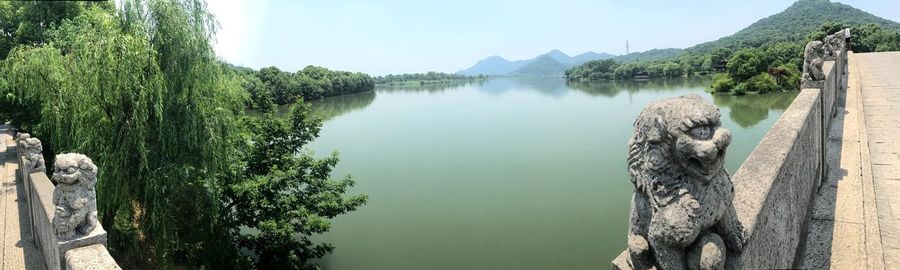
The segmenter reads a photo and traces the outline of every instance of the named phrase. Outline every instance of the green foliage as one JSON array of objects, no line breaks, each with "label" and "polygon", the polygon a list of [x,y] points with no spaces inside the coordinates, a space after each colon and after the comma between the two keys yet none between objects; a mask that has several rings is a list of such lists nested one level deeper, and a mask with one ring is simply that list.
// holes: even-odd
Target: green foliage
[{"label": "green foliage", "polygon": [[[271,111],[261,118],[245,118],[249,130],[257,131],[251,138],[253,144],[248,147],[247,165],[241,174],[227,184],[224,195],[228,204],[223,214],[223,223],[228,224],[231,235],[237,236],[236,242],[239,247],[248,249],[255,254],[254,263],[258,269],[310,269],[312,261],[330,253],[335,248],[325,243],[314,244],[310,237],[327,231],[330,226],[329,219],[353,211],[367,201],[366,195],[342,196],[354,183],[349,176],[337,181],[329,179],[330,172],[338,161],[336,153],[319,161],[301,149],[318,135],[321,124],[320,120],[312,116],[309,106],[301,100],[293,105],[288,118],[277,117]],[[241,233],[241,229],[250,229],[253,233]]]},{"label": "green foliage", "polygon": [[264,87],[260,87],[252,83],[244,85],[245,89],[251,96],[250,109],[260,109],[254,104],[263,104],[268,101],[258,99],[267,99],[271,97],[277,105],[290,104],[298,100],[309,100],[327,97],[373,90],[376,82],[369,75],[357,72],[333,71],[322,67],[308,66],[301,70],[294,73],[286,72],[272,66],[263,68],[258,71],[233,67],[238,73],[255,76],[261,81]]},{"label": "green foliage", "polygon": [[[61,20],[60,26],[40,32],[41,44],[14,46],[0,65],[0,114],[43,140],[49,158],[55,153],[78,152],[89,155],[100,168],[97,186],[99,219],[110,233],[109,246],[114,256],[127,267],[170,268],[175,264],[214,269],[232,268],[311,267],[310,260],[330,252],[331,246],[311,242],[310,235],[327,231],[329,218],[354,210],[365,202],[365,195],[346,197],[342,194],[354,183],[348,178],[338,181],[327,180],[338,159],[335,155],[320,161],[299,150],[318,135],[320,122],[309,116],[309,107],[299,106],[286,123],[272,117],[256,121],[242,115],[247,103],[266,111],[274,111],[269,85],[253,73],[219,63],[211,46],[216,22],[202,1],[156,0],[125,0],[116,14],[103,6],[87,6],[76,15]],[[347,80],[346,72],[337,75],[321,68],[309,68],[302,73],[321,86],[326,83],[330,90],[360,88]],[[257,257],[245,256],[240,247],[252,251]],[[289,94],[303,93],[288,87]],[[248,227],[260,233],[244,232]]]},{"label": "green foliage", "polygon": [[743,49],[738,51],[729,58],[727,68],[728,74],[737,81],[744,81],[759,73],[765,69],[765,62],[763,54],[757,49]]},{"label": "green foliage", "polygon": [[864,25],[859,25],[851,28],[851,44],[850,48],[855,52],[871,52],[894,51],[900,51],[900,33],[896,30],[881,27],[875,24],[866,24]]},{"label": "green foliage", "polygon": [[620,63],[645,62],[669,59],[674,58],[684,53],[684,49],[672,48],[668,48],[666,49],[652,49],[647,51],[641,52],[636,52],[624,55],[613,57],[612,59]]},{"label": "green foliage", "polygon": [[48,33],[59,26],[66,19],[71,19],[76,17],[89,7],[98,7],[110,12],[114,8],[112,1],[85,2],[67,1],[4,1],[0,6],[0,59],[5,59],[14,46],[23,45],[37,46],[48,42]]},{"label": "green foliage", "polygon": [[767,73],[760,73],[746,81],[746,87],[750,90],[762,94],[774,92],[779,89],[779,85],[773,77]]},{"label": "green foliage", "polygon": [[[665,77],[690,76],[712,72],[719,61],[728,60],[726,67],[736,89],[744,93],[757,91],[746,84],[738,88],[742,83],[761,73],[777,67],[779,74],[771,74],[778,83],[780,90],[797,90],[799,86],[799,75],[795,77],[802,67],[802,55],[804,46],[809,40],[822,38],[846,26],[852,26],[851,49],[857,52],[900,50],[900,23],[886,20],[846,5],[825,0],[800,0],[781,12],[758,21],[730,36],[714,41],[701,44],[656,58],[642,57],[638,59],[639,54],[631,54],[614,58],[619,64],[612,72],[612,79],[630,79],[638,74],[653,77]],[[606,71],[607,67],[586,64],[569,69],[566,74],[570,80],[587,80],[610,79]],[[726,85],[724,79],[720,79],[716,89],[724,89]]]},{"label": "green foliage", "polygon": [[433,84],[448,83],[462,81],[482,80],[487,78],[485,75],[471,76],[456,74],[449,74],[447,73],[430,71],[426,73],[402,74],[395,75],[391,74],[375,77],[374,79],[377,84],[405,84],[409,82],[414,82],[420,84]]},{"label": "green foliage", "polygon": [[[751,47],[755,48],[778,42],[805,43],[810,34],[825,25],[859,25],[871,23],[893,30],[900,30],[900,23],[884,19],[847,5],[826,0],[800,0],[781,12],[760,20],[730,36],[724,37],[714,41],[697,45],[685,50],[696,53],[706,53],[718,48],[728,48],[734,50]],[[835,32],[831,30],[828,34]]]},{"label": "green foliage", "polygon": [[782,90],[789,91],[795,90],[799,87],[801,79],[801,75],[799,70],[795,66],[791,65],[782,65],[775,67],[770,67],[768,70],[768,74],[774,78],[778,85]]},{"label": "green foliage", "polygon": [[806,42],[814,40],[823,40],[825,37],[843,29],[850,26],[832,21],[828,21],[823,24],[809,34],[806,38]]},{"label": "green foliage", "polygon": [[731,91],[735,86],[734,80],[727,74],[716,74],[713,79],[713,82],[711,87],[714,92],[721,93],[727,93]]},{"label": "green foliage", "polygon": [[748,92],[748,86],[746,82],[741,82],[743,83],[739,83],[733,88],[731,93],[734,95],[739,96],[744,95]]},{"label": "green foliage", "polygon": [[604,60],[593,60],[565,71],[565,76],[570,80],[578,81],[585,80],[592,80],[611,79],[615,78],[614,72],[619,65],[615,60],[609,59]]}]

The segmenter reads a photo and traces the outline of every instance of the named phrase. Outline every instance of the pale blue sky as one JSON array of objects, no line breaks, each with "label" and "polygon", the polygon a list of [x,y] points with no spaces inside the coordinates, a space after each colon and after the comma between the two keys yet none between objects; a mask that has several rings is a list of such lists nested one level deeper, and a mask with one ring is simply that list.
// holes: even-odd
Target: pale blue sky
[{"label": "pale blue sky", "polygon": [[[274,65],[284,70],[295,71],[311,64],[339,70],[360,71],[375,75],[432,71],[453,72],[463,69],[488,56],[499,55],[509,60],[527,59],[557,48],[573,56],[588,51],[624,54],[625,40],[629,40],[632,52],[658,48],[683,48],[729,35],[760,19],[784,10],[794,2],[790,0],[717,1],[581,0],[532,1],[528,0],[464,0],[442,1],[407,0],[274,0],[270,1],[238,0],[209,0],[209,8],[216,14],[221,26],[215,47],[219,57],[234,64],[256,68]],[[896,0],[844,0],[838,1],[890,20],[900,21],[900,2]]]}]

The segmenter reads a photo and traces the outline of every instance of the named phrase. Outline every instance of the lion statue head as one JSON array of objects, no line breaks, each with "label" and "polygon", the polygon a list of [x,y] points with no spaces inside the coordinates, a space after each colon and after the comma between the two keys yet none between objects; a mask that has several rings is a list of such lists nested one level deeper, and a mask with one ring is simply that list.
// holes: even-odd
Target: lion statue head
[{"label": "lion statue head", "polygon": [[634,124],[634,133],[628,144],[628,153],[627,158],[630,177],[637,191],[649,197],[669,197],[670,193],[694,184],[705,185],[711,182],[719,174],[724,172],[724,160],[726,148],[731,142],[731,132],[720,125],[720,113],[717,107],[703,101],[701,97],[694,94],[656,101],[650,104],[640,113]]},{"label": "lion statue head", "polygon": [[58,187],[62,186],[64,188],[77,186],[93,190],[96,183],[97,168],[87,156],[80,154],[62,154],[56,156],[55,167],[52,178],[56,182]]}]

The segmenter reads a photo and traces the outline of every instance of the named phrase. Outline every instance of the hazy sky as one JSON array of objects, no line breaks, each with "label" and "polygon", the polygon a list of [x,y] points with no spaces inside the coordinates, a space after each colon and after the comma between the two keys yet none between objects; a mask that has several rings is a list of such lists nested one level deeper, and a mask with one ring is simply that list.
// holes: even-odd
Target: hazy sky
[{"label": "hazy sky", "polygon": [[[632,52],[658,48],[683,48],[729,35],[764,17],[780,12],[792,4],[791,0],[716,1],[584,0],[548,0],[542,1],[520,0],[464,0],[442,1],[407,0],[211,0],[209,6],[221,24],[215,49],[220,57],[234,64],[256,68],[274,65],[284,70],[295,71],[311,64],[339,70],[360,71],[375,75],[432,71],[453,72],[463,69],[488,56],[498,55],[510,60],[527,59],[557,48],[572,56],[588,51],[624,54],[627,39]],[[900,0],[844,0],[838,1],[887,19],[900,21]]]}]

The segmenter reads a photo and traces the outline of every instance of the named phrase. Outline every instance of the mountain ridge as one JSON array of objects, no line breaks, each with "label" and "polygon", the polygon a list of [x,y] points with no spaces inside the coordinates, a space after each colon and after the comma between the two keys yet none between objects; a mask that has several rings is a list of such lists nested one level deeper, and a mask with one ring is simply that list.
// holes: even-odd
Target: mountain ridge
[{"label": "mountain ridge", "polygon": [[[529,59],[510,61],[498,55],[494,55],[480,60],[470,67],[456,72],[456,74],[473,76],[482,74],[487,75],[561,75],[568,68],[579,65],[592,60],[602,60],[611,58],[617,56],[607,53],[585,52],[572,57],[558,49],[554,49],[548,52]],[[535,73],[540,70],[546,71],[546,73]]]}]

